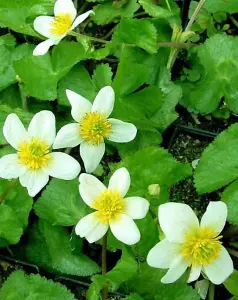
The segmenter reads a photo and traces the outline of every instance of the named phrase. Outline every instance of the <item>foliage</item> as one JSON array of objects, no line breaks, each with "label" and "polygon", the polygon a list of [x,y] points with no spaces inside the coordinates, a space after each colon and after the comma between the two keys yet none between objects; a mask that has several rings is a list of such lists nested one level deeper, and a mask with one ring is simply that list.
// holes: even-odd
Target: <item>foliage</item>
[{"label": "foliage", "polygon": [[238,290],[237,283],[238,275],[238,271],[235,270],[231,276],[226,280],[224,284],[225,284],[225,286],[229,292],[233,295],[235,296],[230,299],[234,300],[237,300],[238,298]]}]

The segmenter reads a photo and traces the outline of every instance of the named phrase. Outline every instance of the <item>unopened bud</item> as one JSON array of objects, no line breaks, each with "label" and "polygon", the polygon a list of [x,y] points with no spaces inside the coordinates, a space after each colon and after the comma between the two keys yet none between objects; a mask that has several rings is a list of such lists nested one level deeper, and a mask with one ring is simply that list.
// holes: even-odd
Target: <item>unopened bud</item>
[{"label": "unopened bud", "polygon": [[99,164],[95,171],[93,173],[94,175],[100,177],[104,174],[104,170],[101,164]]},{"label": "unopened bud", "polygon": [[18,76],[20,75],[16,75],[16,80],[18,83],[22,83],[22,81],[20,77]]},{"label": "unopened bud", "polygon": [[160,192],[160,188],[159,184],[152,184],[148,186],[148,191],[149,195],[154,196],[159,196]]}]

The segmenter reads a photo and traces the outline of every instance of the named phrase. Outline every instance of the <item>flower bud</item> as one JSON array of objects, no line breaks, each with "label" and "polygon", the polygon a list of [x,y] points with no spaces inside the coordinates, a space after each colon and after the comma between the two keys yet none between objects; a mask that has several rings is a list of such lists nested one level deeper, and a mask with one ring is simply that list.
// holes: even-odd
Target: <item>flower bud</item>
[{"label": "flower bud", "polygon": [[154,196],[159,196],[160,192],[160,188],[159,184],[152,184],[148,186],[148,191],[149,195]]}]

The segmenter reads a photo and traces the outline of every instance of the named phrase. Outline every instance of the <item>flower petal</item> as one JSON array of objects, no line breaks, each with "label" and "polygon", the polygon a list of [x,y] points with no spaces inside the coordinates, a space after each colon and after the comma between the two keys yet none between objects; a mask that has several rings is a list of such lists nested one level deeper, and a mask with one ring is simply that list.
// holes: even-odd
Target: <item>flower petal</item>
[{"label": "flower petal", "polygon": [[124,122],[120,120],[110,118],[108,120],[111,124],[112,127],[111,132],[107,139],[114,142],[122,143],[126,143],[132,141],[136,136],[137,132],[137,128],[131,123]]},{"label": "flower petal", "polygon": [[106,116],[104,117],[107,118],[111,113],[113,109],[114,105],[115,98],[115,94],[113,88],[109,86],[106,86],[101,89],[97,95],[93,103],[92,110],[92,112],[98,112]]},{"label": "flower petal", "polygon": [[35,30],[43,36],[47,37],[48,38],[52,37],[52,33],[50,33],[51,24],[54,18],[49,16],[40,16],[36,18],[33,25]]},{"label": "flower petal", "polygon": [[18,156],[17,154],[8,154],[10,155],[6,155],[1,158],[0,159],[0,177],[6,179],[18,178],[18,177],[23,175],[27,170],[27,168],[23,165],[19,163]]},{"label": "flower petal", "polygon": [[74,124],[69,124],[62,127],[57,134],[56,138],[53,145],[53,149],[56,149],[69,147],[73,147],[77,146],[83,141],[79,134],[79,124],[77,123],[72,123]]},{"label": "flower petal", "polygon": [[53,177],[66,180],[71,180],[77,177],[81,170],[80,163],[79,165],[78,161],[69,155],[65,153],[59,152],[53,152],[55,153],[50,153],[52,160],[51,159],[48,166],[44,168],[45,172],[52,177]]},{"label": "flower petal", "polygon": [[28,132],[31,137],[35,137],[47,142],[50,145],[52,145],[55,139],[56,133],[56,129],[55,118],[54,114],[50,111],[45,110],[38,113],[34,115],[32,119],[28,128]]},{"label": "flower petal", "polygon": [[225,225],[227,217],[227,206],[224,202],[218,201],[216,202],[210,202],[205,213],[204,214],[201,220],[201,226],[207,226],[210,228],[211,228],[218,234],[222,231]]},{"label": "flower petal", "polygon": [[83,238],[90,233],[90,231],[94,229],[99,222],[98,218],[96,216],[96,212],[94,212],[80,219],[80,220],[77,224],[75,228],[75,232],[77,236],[78,235],[82,238]]},{"label": "flower petal", "polygon": [[60,14],[64,14],[69,13],[71,15],[72,23],[75,18],[77,14],[77,12],[75,8],[72,0],[58,0],[55,2],[54,9],[54,15],[57,16]]},{"label": "flower petal", "polygon": [[80,154],[82,159],[84,163],[85,168],[87,173],[92,173],[98,166],[105,152],[105,144],[103,143],[99,145],[89,145],[88,143],[84,142],[83,142],[80,147]]},{"label": "flower petal", "polygon": [[96,14],[91,10],[89,11],[88,11],[78,16],[73,23],[73,26],[72,24],[71,30],[72,30],[80,24],[87,18],[88,18],[90,14]]},{"label": "flower petal", "polygon": [[202,265],[196,266],[192,265],[188,281],[188,283],[195,281],[198,279],[201,273],[202,269]]},{"label": "flower petal", "polygon": [[193,211],[188,205],[180,203],[174,203],[170,202],[170,203],[163,204],[159,206],[159,220],[161,228],[165,235],[168,240],[175,243],[177,242],[180,243],[185,241],[185,234],[190,230],[198,230],[199,224],[197,217]]},{"label": "flower petal", "polygon": [[128,245],[133,245],[140,241],[140,232],[137,226],[133,220],[132,219],[132,218],[124,214],[122,214],[119,220],[115,222],[111,222],[110,224],[110,228],[114,236],[120,241]]},{"label": "flower petal", "polygon": [[128,171],[125,167],[124,167],[115,171],[113,175],[111,177],[109,181],[109,184],[108,189],[115,190],[117,190],[123,198],[125,196],[129,189],[130,185],[130,175]]},{"label": "flower petal", "polygon": [[106,188],[103,183],[98,180],[95,176],[88,174],[84,173],[79,176],[80,185],[79,186],[79,191],[82,198],[85,203],[90,207],[95,200]]},{"label": "flower petal", "polygon": [[141,197],[127,197],[126,199],[125,197],[126,205],[126,214],[130,216],[133,219],[141,219],[145,217],[149,209],[149,202],[145,199]]},{"label": "flower petal", "polygon": [[208,265],[204,266],[203,266],[205,273],[211,282],[218,285],[224,282],[232,273],[234,269],[233,262],[229,254],[226,249],[222,246],[221,252],[219,258],[218,258],[212,263]]},{"label": "flower petal", "polygon": [[147,262],[151,267],[158,268],[166,269],[170,267],[173,262],[177,257],[180,249],[180,245],[175,243],[170,243],[167,239],[163,239],[163,240],[156,244],[149,252],[147,258]]},{"label": "flower petal", "polygon": [[40,192],[43,188],[48,182],[49,181],[49,177],[44,171],[40,169],[38,170],[31,170],[29,169],[25,174],[19,177],[21,185],[24,187],[26,187],[30,196],[33,197]]},{"label": "flower petal", "polygon": [[174,260],[165,276],[161,279],[161,282],[164,283],[172,283],[174,282],[182,276],[188,267],[188,261],[185,261],[183,257],[181,256],[176,256],[178,257]]},{"label": "flower petal", "polygon": [[19,118],[16,114],[10,114],[6,119],[6,120],[3,127],[3,133],[5,138],[10,145],[16,149],[18,149],[19,143],[23,141],[28,139],[29,137],[27,132]]},{"label": "flower petal", "polygon": [[72,107],[71,112],[71,114],[75,121],[80,122],[81,120],[85,115],[87,113],[91,111],[92,105],[89,100],[86,99],[80,95],[70,90],[66,90],[66,94],[69,101]]},{"label": "flower petal", "polygon": [[89,243],[93,243],[101,239],[106,233],[109,227],[107,224],[99,223],[90,231],[90,233],[89,234],[85,236],[85,237]]},{"label": "flower petal", "polygon": [[33,53],[34,56],[41,56],[46,54],[51,46],[58,44],[60,40],[56,40],[48,39],[38,44],[34,50]]}]

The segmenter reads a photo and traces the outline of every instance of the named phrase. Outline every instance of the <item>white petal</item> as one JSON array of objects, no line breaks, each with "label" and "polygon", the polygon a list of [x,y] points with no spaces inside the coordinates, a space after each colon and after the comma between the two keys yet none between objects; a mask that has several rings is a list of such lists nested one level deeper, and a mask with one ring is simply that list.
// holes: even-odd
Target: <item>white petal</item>
[{"label": "white petal", "polygon": [[38,56],[45,55],[48,51],[50,47],[57,44],[60,40],[56,41],[58,40],[47,39],[49,40],[46,40],[37,45],[33,52],[34,57],[35,56]]},{"label": "white petal", "polygon": [[52,33],[50,33],[51,25],[52,22],[54,18],[49,16],[40,16],[36,18],[33,25],[35,30],[43,36],[47,37],[48,38],[52,37]]},{"label": "white petal", "polygon": [[123,198],[125,196],[129,189],[130,185],[130,175],[127,169],[123,167],[115,171],[113,175],[111,177],[109,181],[109,184],[108,189],[115,190],[119,191],[120,194]]},{"label": "white petal", "polygon": [[124,214],[122,214],[119,220],[115,222],[111,222],[110,224],[110,228],[114,236],[120,241],[128,245],[133,245],[140,241],[140,232],[132,218]]},{"label": "white petal", "polygon": [[40,170],[28,170],[24,175],[20,176],[20,182],[23,187],[26,187],[30,196],[33,197],[40,192],[43,188],[48,182],[49,180],[49,176],[43,171],[39,169]]},{"label": "white petal", "polygon": [[165,276],[161,279],[161,282],[164,283],[172,283],[174,282],[182,276],[186,270],[188,266],[188,262],[184,260],[182,256],[176,256],[178,257],[174,260]]},{"label": "white petal", "polygon": [[111,123],[112,127],[111,132],[107,139],[114,142],[123,143],[129,142],[133,140],[136,136],[137,132],[137,128],[131,123],[124,122],[120,120],[110,118],[110,119],[107,120]]},{"label": "white petal", "polygon": [[53,177],[66,180],[71,180],[77,177],[81,170],[80,164],[74,158],[69,155],[65,153],[59,152],[53,152],[55,153],[50,153],[52,160],[50,160],[49,165],[46,167],[44,169],[46,173]]},{"label": "white petal", "polygon": [[95,13],[91,10],[86,12],[85,13],[78,16],[73,23],[72,28],[71,26],[71,30],[72,30],[80,24],[87,18],[88,18],[90,14],[94,14]]},{"label": "white petal", "polygon": [[72,123],[74,124],[69,124],[62,127],[57,134],[56,138],[53,145],[53,149],[56,149],[70,147],[75,147],[79,145],[82,141],[82,139],[79,134],[79,124],[77,123]]},{"label": "white petal", "polygon": [[227,206],[224,202],[218,201],[216,202],[210,202],[205,213],[204,214],[201,220],[201,226],[206,226],[213,229],[215,233],[216,232],[218,234],[222,231],[225,225],[227,217]]},{"label": "white petal", "polygon": [[188,205],[180,203],[175,203],[171,202],[169,203],[163,204],[159,206],[159,220],[161,228],[165,235],[167,239],[171,242],[176,242],[180,243],[185,241],[185,236],[188,231],[195,230],[199,230],[199,223],[197,217],[193,211]]},{"label": "white petal", "polygon": [[196,266],[194,266],[192,265],[189,277],[188,282],[189,283],[193,281],[196,281],[199,277],[201,273],[202,269],[202,265]]},{"label": "white petal", "polygon": [[19,163],[18,156],[17,154],[8,154],[10,155],[6,155],[1,158],[0,159],[0,177],[6,179],[18,178],[18,177],[23,175],[27,170],[27,168]]},{"label": "white petal", "polygon": [[87,173],[91,173],[96,169],[100,162],[105,152],[105,144],[103,143],[99,145],[89,145],[88,143],[84,142],[83,142],[80,147],[80,154],[82,159],[84,163],[85,168]]},{"label": "white petal", "polygon": [[99,223],[90,231],[90,233],[89,234],[85,236],[85,237],[89,243],[93,243],[101,239],[106,233],[109,227],[107,224]]},{"label": "white petal", "polygon": [[75,121],[80,122],[81,120],[85,115],[87,113],[91,111],[92,105],[89,100],[86,99],[80,95],[70,90],[66,90],[66,94],[69,101],[72,107],[71,111],[72,117],[73,117]]},{"label": "white petal", "polygon": [[167,239],[163,239],[163,240],[156,244],[149,252],[147,258],[147,262],[151,267],[158,268],[166,269],[170,267],[173,262],[177,257],[180,249],[181,249],[179,244],[174,243],[170,243]]},{"label": "white petal", "polygon": [[69,13],[71,15],[72,23],[75,18],[77,13],[77,12],[74,6],[73,1],[69,0],[58,0],[55,2],[54,11],[54,15],[57,16],[60,14],[64,14]]},{"label": "white petal", "polygon": [[97,95],[93,103],[92,110],[92,112],[98,112],[106,116],[104,117],[107,118],[111,113],[113,109],[114,105],[115,98],[115,94],[113,88],[109,86],[106,86],[101,89]]},{"label": "white petal", "polygon": [[35,114],[30,123],[28,130],[29,135],[32,137],[40,138],[42,141],[46,141],[49,145],[52,145],[55,139],[56,133],[56,129],[55,118],[54,114],[50,111],[42,111],[36,114]]},{"label": "white petal", "polygon": [[233,263],[231,258],[229,254],[226,249],[222,246],[222,249],[219,258],[209,265],[203,266],[205,273],[211,282],[218,285],[224,282],[232,273],[234,269]]},{"label": "white petal", "polygon": [[149,209],[149,202],[145,199],[141,197],[127,197],[126,199],[125,197],[126,205],[126,214],[130,216],[133,219],[141,219],[145,217]]},{"label": "white petal", "polygon": [[82,238],[89,234],[91,230],[93,230],[99,222],[98,218],[96,216],[96,212],[95,212],[86,216],[81,219],[80,220],[77,224],[75,228],[75,232],[77,236],[78,235]]},{"label": "white petal", "polygon": [[23,141],[28,139],[29,137],[27,132],[19,118],[16,114],[10,114],[6,119],[6,120],[3,127],[3,133],[5,138],[10,145],[16,149],[18,149],[19,143]]},{"label": "white petal", "polygon": [[79,176],[80,185],[79,186],[79,191],[81,196],[85,203],[90,207],[95,200],[106,188],[103,183],[98,180],[95,176],[88,174],[84,173]]}]

